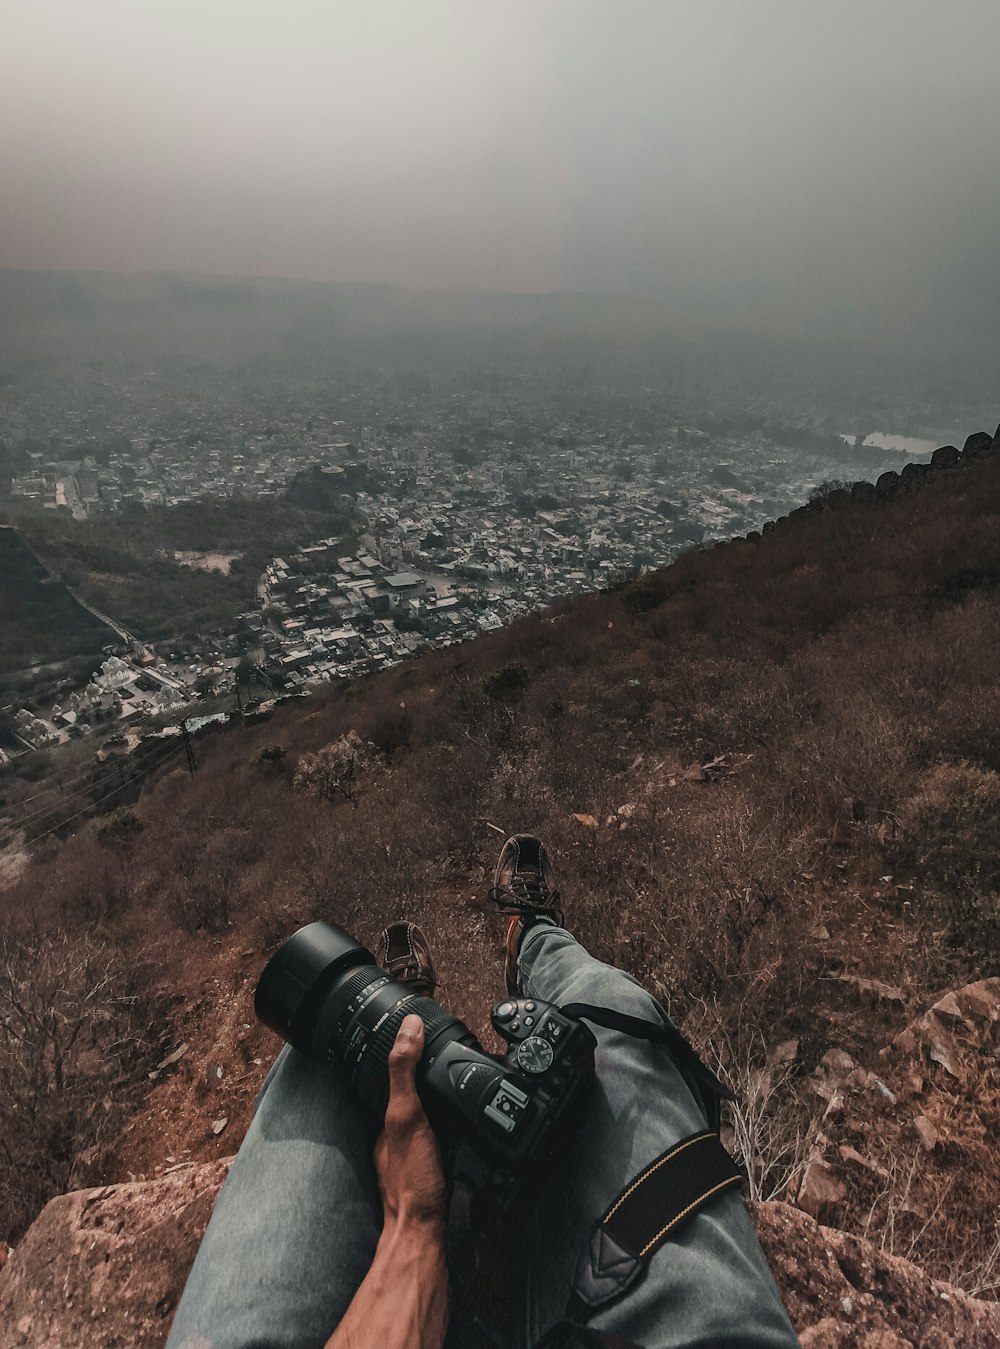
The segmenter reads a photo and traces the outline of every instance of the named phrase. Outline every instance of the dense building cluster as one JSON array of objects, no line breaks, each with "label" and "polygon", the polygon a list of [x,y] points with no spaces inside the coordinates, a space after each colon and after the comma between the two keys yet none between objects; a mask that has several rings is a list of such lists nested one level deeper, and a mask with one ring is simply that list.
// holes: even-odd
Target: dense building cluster
[{"label": "dense building cluster", "polygon": [[[88,521],[208,498],[216,502],[268,498],[338,513],[352,522],[357,546],[348,554],[338,539],[305,537],[283,557],[273,557],[258,581],[255,610],[235,615],[227,631],[184,633],[153,651],[121,631],[117,649],[133,675],[124,698],[100,671],[57,705],[28,739],[76,733],[112,716],[148,721],[205,694],[233,688],[241,667],[267,693],[376,670],[426,646],[456,642],[579,591],[600,588],[625,571],[663,564],[687,547],[751,530],[795,507],[822,483],[872,476],[902,461],[898,450],[873,444],[835,417],[774,406],[726,417],[691,390],[621,392],[587,389],[574,396],[543,378],[344,376],[336,390],[321,382],[209,369],[144,372],[122,369],[95,378],[29,372],[0,397],[0,440],[11,466],[7,490],[19,509],[63,510]],[[931,450],[911,441],[904,447],[911,459]],[[206,559],[177,552],[173,559],[201,566]]]}]

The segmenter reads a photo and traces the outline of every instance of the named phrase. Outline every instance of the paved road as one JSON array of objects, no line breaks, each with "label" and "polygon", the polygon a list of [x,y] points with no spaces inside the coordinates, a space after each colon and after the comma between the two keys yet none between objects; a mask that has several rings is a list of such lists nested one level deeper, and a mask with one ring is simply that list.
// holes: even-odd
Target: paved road
[{"label": "paved road", "polygon": [[82,598],[76,590],[67,585],[67,589],[76,601],[80,605],[100,621],[110,628],[125,641],[131,643],[139,640],[117,622]]}]

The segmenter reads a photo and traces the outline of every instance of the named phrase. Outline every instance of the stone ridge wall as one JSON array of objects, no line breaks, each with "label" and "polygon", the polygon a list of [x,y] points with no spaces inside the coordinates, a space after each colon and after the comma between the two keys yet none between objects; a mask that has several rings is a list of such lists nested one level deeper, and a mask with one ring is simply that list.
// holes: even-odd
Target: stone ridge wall
[{"label": "stone ridge wall", "polygon": [[957,471],[986,461],[1000,461],[1000,424],[993,436],[983,432],[974,433],[968,437],[961,452],[953,445],[942,446],[934,451],[928,463],[907,463],[900,472],[891,470],[881,474],[875,482],[857,481],[849,488],[836,488],[820,499],[796,508],[787,515],[765,523],[760,531],[753,531],[730,540],[719,540],[716,547],[745,538],[746,542],[755,542],[772,533],[782,531],[796,518],[821,510],[841,507],[853,500],[865,501],[886,500],[922,487],[931,477],[941,473]]}]

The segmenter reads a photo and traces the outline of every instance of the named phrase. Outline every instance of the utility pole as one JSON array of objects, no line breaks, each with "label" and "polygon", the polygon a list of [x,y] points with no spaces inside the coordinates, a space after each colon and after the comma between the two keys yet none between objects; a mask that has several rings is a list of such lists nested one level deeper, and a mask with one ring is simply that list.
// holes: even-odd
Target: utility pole
[{"label": "utility pole", "polygon": [[182,721],[181,726],[189,771],[192,777],[197,766],[190,737],[185,719]]}]

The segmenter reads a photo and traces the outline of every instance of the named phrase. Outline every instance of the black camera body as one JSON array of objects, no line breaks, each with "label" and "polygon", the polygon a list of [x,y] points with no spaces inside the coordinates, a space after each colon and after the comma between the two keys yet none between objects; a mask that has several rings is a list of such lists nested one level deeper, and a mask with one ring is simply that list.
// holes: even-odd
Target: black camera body
[{"label": "black camera body", "polygon": [[258,1017],[302,1053],[348,1079],[373,1127],[381,1127],[389,1097],[388,1058],[404,1016],[416,1012],[425,1024],[425,1044],[416,1075],[417,1089],[426,1113],[455,1171],[475,1190],[494,1190],[499,1203],[518,1194],[556,1152],[580,1114],[593,1074],[595,1038],[583,1024],[546,1002],[531,998],[508,999],[494,1007],[490,1020],[509,1048],[503,1057],[488,1054],[465,1024],[445,1012],[435,1000],[417,995],[378,968],[372,954],[331,923],[315,922],[293,935],[267,964],[256,987],[255,1008]]},{"label": "black camera body", "polygon": [[428,1113],[433,1123],[438,1101],[448,1101],[448,1119],[442,1119],[446,1133],[451,1132],[487,1159],[521,1172],[529,1170],[549,1152],[548,1141],[559,1137],[564,1114],[571,1123],[580,1088],[587,1085],[593,1073],[594,1036],[581,1023],[563,1015],[555,1005],[540,1000],[520,998],[501,1002],[490,1012],[493,1026],[509,1045],[505,1057],[490,1056],[478,1046],[450,1044],[427,1065],[421,1099],[432,1103]]}]

